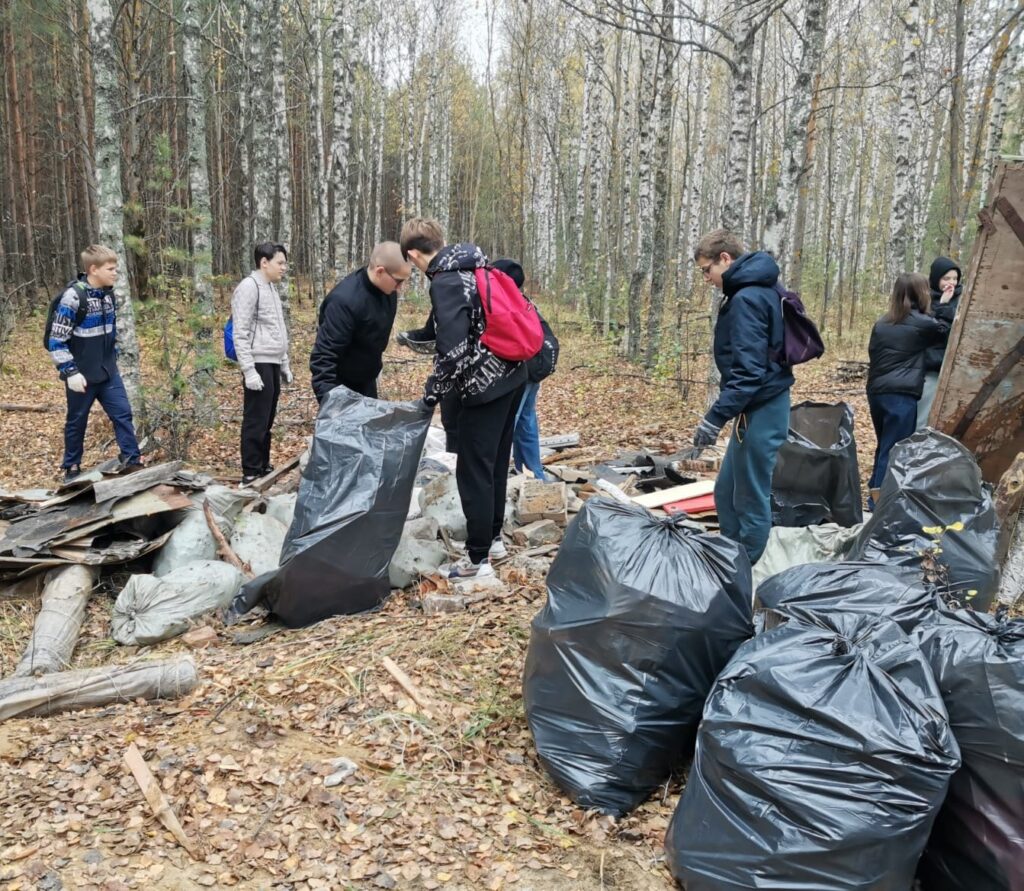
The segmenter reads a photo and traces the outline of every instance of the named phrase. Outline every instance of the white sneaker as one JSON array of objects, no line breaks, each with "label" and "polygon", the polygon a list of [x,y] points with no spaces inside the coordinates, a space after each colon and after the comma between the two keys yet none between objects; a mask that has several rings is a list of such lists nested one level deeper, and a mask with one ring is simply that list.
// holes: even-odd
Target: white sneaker
[{"label": "white sneaker", "polygon": [[488,560],[492,562],[508,559],[509,555],[507,548],[502,538],[500,536],[493,541],[488,553]]},{"label": "white sneaker", "polygon": [[494,571],[487,559],[482,560],[479,564],[475,564],[466,556],[453,563],[443,564],[439,567],[439,573],[450,579],[480,578],[494,575]]}]

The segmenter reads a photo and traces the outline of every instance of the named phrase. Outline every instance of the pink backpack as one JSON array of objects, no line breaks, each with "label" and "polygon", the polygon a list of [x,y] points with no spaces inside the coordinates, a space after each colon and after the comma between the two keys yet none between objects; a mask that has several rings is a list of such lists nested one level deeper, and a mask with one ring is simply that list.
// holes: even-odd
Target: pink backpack
[{"label": "pink backpack", "polygon": [[506,273],[492,267],[475,269],[475,276],[484,316],[485,328],[481,341],[493,354],[507,361],[523,361],[533,358],[541,349],[545,337],[537,310]]}]

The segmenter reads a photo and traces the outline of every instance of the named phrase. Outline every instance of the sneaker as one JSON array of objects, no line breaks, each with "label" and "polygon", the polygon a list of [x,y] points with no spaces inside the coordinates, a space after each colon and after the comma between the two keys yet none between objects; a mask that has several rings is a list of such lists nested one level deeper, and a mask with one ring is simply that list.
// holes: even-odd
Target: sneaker
[{"label": "sneaker", "polygon": [[263,469],[263,475],[265,476],[274,471],[275,469],[274,465],[268,463]]},{"label": "sneaker", "polygon": [[401,332],[396,335],[396,342],[420,354],[434,354],[436,346],[436,341],[424,339],[424,333],[420,330],[414,330]]},{"label": "sneaker", "polygon": [[442,565],[439,569],[440,574],[450,579],[480,578],[494,575],[494,571],[487,558],[476,565],[466,556],[453,563]]},{"label": "sneaker", "polygon": [[506,545],[500,536],[493,540],[488,553],[488,561],[493,562],[507,559],[509,555]]},{"label": "sneaker", "polygon": [[64,468],[64,475],[63,480],[65,484],[71,482],[81,475],[81,469],[80,465],[75,465],[71,467]]},{"label": "sneaker", "polygon": [[241,479],[241,486],[244,487],[249,485],[261,478],[261,475],[243,475]]}]

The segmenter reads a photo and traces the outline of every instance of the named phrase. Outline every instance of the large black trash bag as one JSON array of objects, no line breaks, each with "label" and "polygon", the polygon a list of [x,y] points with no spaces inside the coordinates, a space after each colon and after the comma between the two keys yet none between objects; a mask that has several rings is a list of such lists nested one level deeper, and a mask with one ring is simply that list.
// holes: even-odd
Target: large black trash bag
[{"label": "large black trash bag", "polygon": [[720,675],[706,705],[697,740],[696,757],[666,838],[669,866],[681,885],[690,891],[736,891],[740,889],[910,891],[917,863],[960,757],[934,677],[920,650],[891,619],[848,613],[813,613],[796,609],[786,623],[745,643]]},{"label": "large black trash bag", "polygon": [[761,607],[785,613],[795,607],[819,612],[838,611],[887,616],[909,633],[922,620],[932,615],[941,604],[932,587],[924,582],[922,572],[916,568],[854,561],[844,561],[835,563],[805,564],[792,567],[765,580],[757,587],[757,598]]},{"label": "large black trash bag", "polygon": [[918,870],[926,891],[1021,891],[1024,887],[1024,618],[1008,620],[965,610],[937,615],[920,626],[914,635],[932,668],[948,709],[951,726],[962,751],[963,765],[952,780],[946,801],[940,813]]},{"label": "large black trash bag", "polygon": [[360,612],[377,606],[390,591],[388,568],[403,531],[419,461],[431,416],[419,403],[396,403],[364,397],[340,385],[330,392],[318,415],[308,463],[302,475],[294,516],[282,549],[280,569],[264,574],[245,585],[232,604],[229,618],[240,616],[262,602],[289,627],[301,627],[331,616]]},{"label": "large black trash bag", "polygon": [[787,440],[779,450],[773,475],[771,499],[773,525],[791,527],[811,526],[831,522],[847,527],[862,523],[862,503],[852,407],[844,403],[832,404],[805,402],[791,409]]},{"label": "large black trash bag", "polygon": [[709,535],[682,518],[658,518],[643,508],[596,497],[588,501],[569,528],[547,578],[548,603],[534,619],[524,675],[525,710],[540,759],[557,784],[582,806],[621,816],[641,803],[669,774],[674,765],[690,755],[703,704],[717,674],[753,629],[750,565],[743,548],[723,537]]},{"label": "large black trash bag", "polygon": [[923,567],[936,583],[945,600],[983,611],[989,609],[999,584],[999,569],[994,558],[999,525],[991,494],[970,451],[953,438],[927,428],[898,443],[892,450],[876,508],[847,553],[848,559]]}]

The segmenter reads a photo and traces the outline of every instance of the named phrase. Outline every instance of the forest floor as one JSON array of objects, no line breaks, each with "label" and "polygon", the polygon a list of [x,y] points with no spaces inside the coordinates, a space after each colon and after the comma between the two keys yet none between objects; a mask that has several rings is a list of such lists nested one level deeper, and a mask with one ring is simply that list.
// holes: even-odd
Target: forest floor
[{"label": "forest floor", "polygon": [[[395,594],[377,614],[337,618],[241,647],[219,625],[216,645],[194,653],[202,682],[180,701],[131,704],[54,717],[12,720],[0,725],[0,888],[21,889],[341,888],[516,889],[527,891],[671,888],[662,843],[680,788],[676,779],[621,822],[584,813],[558,792],[538,765],[522,709],[521,678],[531,619],[544,602],[543,579],[503,570],[511,595],[438,618],[424,617],[411,594]],[[616,356],[614,346],[580,331],[553,309],[547,316],[564,344],[558,372],[543,384],[539,413],[542,435],[579,431],[586,446],[671,451],[686,445],[703,408],[703,388],[682,399],[675,381],[645,382],[639,370]],[[47,413],[0,412],[0,487],[53,485],[61,453],[63,392],[37,337],[40,322],[22,327],[2,367],[3,402],[54,406]],[[297,453],[311,432],[315,407],[304,362],[316,325],[312,306],[296,305],[293,314],[295,386],[284,390],[274,446],[275,464]],[[199,431],[191,445],[191,467],[237,476],[237,430],[241,396],[236,370],[226,366],[215,373],[225,420],[218,428]],[[794,400],[847,401],[855,407],[862,474],[874,448],[861,384],[836,384],[831,360],[799,368]],[[191,857],[154,818],[121,758],[131,742],[142,752],[197,850]],[[100,592],[91,601],[73,667],[120,663],[139,656],[109,639],[110,597]],[[10,673],[29,637],[39,600],[0,600],[0,677]],[[392,346],[387,357],[382,391],[391,398],[416,398],[428,371],[428,360]],[[114,455],[110,426],[97,409],[90,426],[86,464]],[[433,704],[426,715],[381,666],[384,655],[402,667]],[[338,787],[325,788],[322,781],[338,756],[354,760],[358,770]],[[403,307],[396,329],[420,324],[426,310],[422,305]],[[147,649],[146,656],[165,657],[187,650],[179,639]],[[144,349],[160,336],[156,322],[142,333]],[[156,374],[155,363],[146,358],[144,374]]]}]

